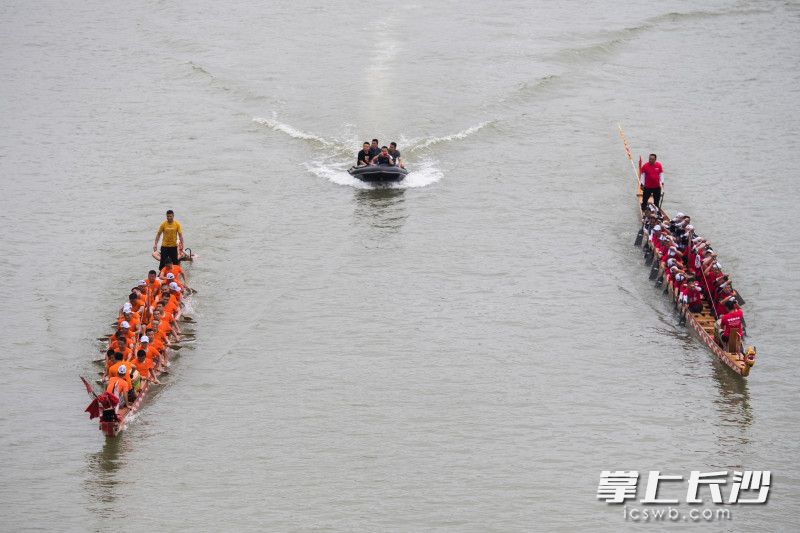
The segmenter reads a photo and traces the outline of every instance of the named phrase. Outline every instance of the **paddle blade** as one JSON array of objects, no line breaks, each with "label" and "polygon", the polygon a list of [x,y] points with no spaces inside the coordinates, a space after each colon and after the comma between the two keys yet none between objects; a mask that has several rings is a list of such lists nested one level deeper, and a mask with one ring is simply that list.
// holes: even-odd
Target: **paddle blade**
[{"label": "paddle blade", "polygon": [[746,302],[745,301],[738,292],[739,291],[735,291],[735,296],[737,301],[740,306],[745,305]]},{"label": "paddle blade", "polygon": [[640,246],[642,242],[643,238],[643,228],[640,228],[640,229],[636,237],[634,244],[634,246]]},{"label": "paddle blade", "polygon": [[[651,280],[655,280],[657,276],[658,272],[658,265],[656,262],[651,269],[649,276],[650,281]],[[652,257],[651,260],[652,262]]]}]

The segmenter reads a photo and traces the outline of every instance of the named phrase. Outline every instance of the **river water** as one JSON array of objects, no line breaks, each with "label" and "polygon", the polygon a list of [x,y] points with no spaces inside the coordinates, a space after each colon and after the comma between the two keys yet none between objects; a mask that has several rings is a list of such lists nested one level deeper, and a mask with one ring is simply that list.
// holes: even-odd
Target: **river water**
[{"label": "river water", "polygon": [[[0,359],[0,529],[208,531],[613,531],[643,528],[595,497],[601,470],[634,470],[687,476],[691,470],[772,470],[773,484],[768,505],[733,506],[731,521],[681,525],[669,529],[797,531],[800,494],[797,370],[798,232],[791,220],[799,187],[793,161],[800,147],[800,4],[780,1],[544,2],[465,3],[239,2],[10,2],[0,5],[1,116]],[[110,322],[130,287],[150,269],[149,246],[166,209],[172,207],[199,259],[191,268],[193,331],[162,386],[119,439],[106,440],[82,410],[89,401],[77,376],[91,376]],[[676,320],[666,299],[653,288],[637,249],[633,175],[615,128],[623,123],[636,155],[656,151],[665,168],[666,210],[689,212],[747,301],[748,342],[757,345],[760,357],[747,380],[734,375]],[[368,189],[345,174],[362,139],[396,140],[412,173],[401,187]]]}]

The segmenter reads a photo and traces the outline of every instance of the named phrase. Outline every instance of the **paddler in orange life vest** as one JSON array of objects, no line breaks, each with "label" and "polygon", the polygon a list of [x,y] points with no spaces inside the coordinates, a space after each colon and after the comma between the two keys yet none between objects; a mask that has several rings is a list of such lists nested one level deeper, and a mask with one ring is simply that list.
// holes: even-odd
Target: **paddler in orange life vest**
[{"label": "paddler in orange life vest", "polygon": [[146,280],[146,284],[147,296],[149,297],[151,306],[154,302],[153,301],[156,294],[160,288],[162,281],[158,277],[158,272],[155,270],[151,270],[148,272],[148,276]]},{"label": "paddler in orange life vest", "polygon": [[650,154],[648,162],[640,166],[640,184],[643,190],[642,203],[641,208],[643,212],[646,208],[650,197],[652,196],[654,204],[659,206],[662,193],[663,183],[663,169],[661,163],[657,161],[657,154]]},{"label": "paddler in orange life vest", "polygon": [[[132,343],[133,337],[125,332],[130,330],[118,329],[116,333],[111,337],[109,344],[109,348],[126,355],[132,347]],[[123,324],[127,324],[127,322],[123,322]]]},{"label": "paddler in orange life vest", "polygon": [[743,314],[742,310],[736,303],[735,299],[732,296],[726,303],[728,312],[720,316],[715,325],[715,331],[721,340],[724,347],[727,344],[731,331],[737,331],[741,339],[743,335],[742,321],[743,323]]},{"label": "paddler in orange life vest", "polygon": [[174,274],[170,272],[166,274],[165,283],[167,286],[171,288],[171,286],[174,282],[177,285],[182,287],[181,283],[177,283],[178,281]]},{"label": "paddler in orange life vest", "polygon": [[[143,335],[140,339],[140,348],[137,352],[137,357],[139,352],[143,352],[149,362],[158,363],[159,357],[159,353],[158,349],[154,346],[150,345],[150,341],[149,336]],[[149,375],[145,373],[146,378]]]},{"label": "paddler in orange life vest", "polygon": [[118,367],[117,371],[117,375],[110,377],[106,392],[115,395],[120,401],[120,405],[127,403],[128,397],[128,393],[132,388],[130,381],[129,369],[123,364]]},{"label": "paddler in orange life vest", "polygon": [[[160,278],[169,280],[170,281],[179,281],[178,277],[182,280],[181,285],[186,285],[186,279],[182,267],[178,264],[173,263],[171,259],[167,258],[165,262],[165,266],[161,270],[159,276]],[[173,276],[171,279],[168,274],[172,274]]]},{"label": "paddler in orange life vest", "polygon": [[136,332],[140,324],[140,320],[139,315],[132,312],[132,307],[128,301],[123,306],[122,313],[118,320],[118,326],[121,327],[122,322],[128,322],[130,330]]}]

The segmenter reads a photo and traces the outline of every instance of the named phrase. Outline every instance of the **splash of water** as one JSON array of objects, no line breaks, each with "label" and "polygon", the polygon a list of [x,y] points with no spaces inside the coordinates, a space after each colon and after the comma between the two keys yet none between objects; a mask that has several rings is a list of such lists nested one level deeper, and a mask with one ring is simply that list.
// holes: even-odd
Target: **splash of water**
[{"label": "splash of water", "polygon": [[[336,184],[361,189],[368,189],[376,187],[376,185],[364,182],[350,175],[347,171],[346,165],[328,160],[318,160],[310,163],[304,163],[305,168],[314,175],[328,180]],[[406,177],[401,182],[382,184],[377,186],[391,188],[415,188],[427,186],[438,181],[443,177],[443,173],[438,167],[435,160],[428,157],[417,162]]]}]

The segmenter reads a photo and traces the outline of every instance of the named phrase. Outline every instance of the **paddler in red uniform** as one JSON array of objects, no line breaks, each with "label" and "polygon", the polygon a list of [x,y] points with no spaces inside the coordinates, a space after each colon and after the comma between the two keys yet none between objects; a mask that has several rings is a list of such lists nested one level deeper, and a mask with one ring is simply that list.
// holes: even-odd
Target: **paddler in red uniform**
[{"label": "paddler in red uniform", "polygon": [[696,281],[694,281],[688,285],[688,291],[687,295],[689,310],[694,313],[700,313],[703,309],[703,287]]},{"label": "paddler in red uniform", "polygon": [[655,205],[659,206],[662,193],[663,181],[663,169],[661,163],[657,161],[657,154],[649,154],[649,161],[640,167],[640,182],[643,192],[641,208],[643,212],[646,209],[649,198],[652,196]]},{"label": "paddler in red uniform", "polygon": [[721,315],[715,324],[715,331],[722,341],[722,347],[726,346],[731,332],[736,330],[740,337],[744,336],[742,327],[743,317],[742,309],[736,304],[734,297],[726,301],[728,313]]}]

